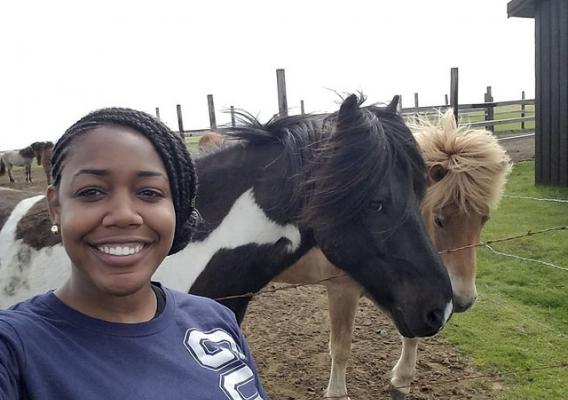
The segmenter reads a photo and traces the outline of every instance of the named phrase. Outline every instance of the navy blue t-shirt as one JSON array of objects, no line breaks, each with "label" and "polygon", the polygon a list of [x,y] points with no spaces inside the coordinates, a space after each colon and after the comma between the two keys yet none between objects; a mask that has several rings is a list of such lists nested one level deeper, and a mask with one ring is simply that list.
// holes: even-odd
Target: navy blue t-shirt
[{"label": "navy blue t-shirt", "polygon": [[245,340],[232,312],[213,300],[178,292],[164,288],[166,299],[165,308],[157,317],[147,322],[134,324],[113,323],[91,318],[68,307],[51,292],[37,296],[14,306],[9,310],[0,310],[0,400],[30,399],[35,400],[123,400],[127,399],[140,400],[202,400],[269,399],[259,381],[255,365]]}]

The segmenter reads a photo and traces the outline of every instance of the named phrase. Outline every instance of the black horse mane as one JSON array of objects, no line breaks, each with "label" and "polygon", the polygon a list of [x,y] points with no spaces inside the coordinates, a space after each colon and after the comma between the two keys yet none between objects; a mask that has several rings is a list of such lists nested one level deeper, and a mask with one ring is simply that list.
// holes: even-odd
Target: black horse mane
[{"label": "black horse mane", "polygon": [[[413,182],[399,182],[400,185],[406,185],[410,189],[411,183],[417,197],[422,199],[426,186],[424,161],[412,134],[400,116],[393,110],[375,105],[359,108],[360,101],[353,97],[351,106],[345,110],[341,110],[331,115],[328,119],[335,130],[327,143],[318,149],[317,166],[310,176],[311,186],[308,191],[310,200],[303,212],[303,220],[310,220],[310,225],[322,229],[348,223],[366,207],[376,194],[377,188],[386,183],[386,178],[392,173],[394,168],[404,168],[411,178]],[[411,205],[408,201],[400,218],[404,218]]]},{"label": "black horse mane", "polygon": [[235,139],[239,139],[248,148],[270,144],[281,146],[281,156],[286,158],[286,169],[282,172],[292,190],[292,198],[282,198],[277,207],[288,211],[292,210],[297,222],[320,228],[348,222],[365,208],[377,189],[394,168],[405,168],[411,175],[417,196],[422,197],[425,190],[425,169],[424,162],[412,134],[400,116],[390,109],[373,105],[360,108],[363,98],[351,95],[344,102],[340,110],[328,116],[303,115],[284,117],[275,116],[264,125],[253,116],[243,111],[238,111],[239,126],[225,129],[225,133]]},{"label": "black horse mane", "polygon": [[298,148],[312,144],[321,135],[319,130],[323,121],[323,117],[318,118],[310,114],[282,117],[276,115],[270,119],[267,123],[263,124],[255,117],[251,114],[242,110],[238,110],[234,112],[239,125],[235,127],[228,127],[223,129],[223,133],[234,139],[239,139],[250,146],[261,145],[265,145],[270,143],[283,145],[285,152],[296,152]]}]

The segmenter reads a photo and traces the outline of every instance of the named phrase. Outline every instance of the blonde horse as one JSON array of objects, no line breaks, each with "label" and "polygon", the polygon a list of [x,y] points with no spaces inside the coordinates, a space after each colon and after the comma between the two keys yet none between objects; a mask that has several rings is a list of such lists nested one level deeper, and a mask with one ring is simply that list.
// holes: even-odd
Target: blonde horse
[{"label": "blonde horse", "polygon": [[198,143],[199,152],[203,153],[210,152],[222,148],[224,144],[224,136],[221,134],[214,131],[208,131],[201,136]]},{"label": "blonde horse", "polygon": [[[476,256],[475,247],[453,252],[444,251],[479,242],[480,233],[492,210],[496,208],[502,195],[507,176],[511,169],[510,157],[488,131],[457,126],[452,111],[448,110],[434,121],[421,118],[410,123],[427,164],[429,187],[421,205],[422,216],[429,235],[441,256],[450,276],[454,298],[454,312],[464,312],[475,302],[477,295],[475,283],[476,271]],[[275,281],[291,283],[308,283],[339,276],[321,283],[327,288],[331,328],[330,339],[330,354],[332,361],[329,383],[325,393],[325,398],[348,399],[346,384],[346,368],[351,346],[355,311],[360,297],[365,294],[363,288],[328,261],[318,248],[312,250],[278,277]],[[410,390],[410,385],[415,375],[418,338],[402,338],[402,353],[392,372],[392,399],[404,399]]]}]

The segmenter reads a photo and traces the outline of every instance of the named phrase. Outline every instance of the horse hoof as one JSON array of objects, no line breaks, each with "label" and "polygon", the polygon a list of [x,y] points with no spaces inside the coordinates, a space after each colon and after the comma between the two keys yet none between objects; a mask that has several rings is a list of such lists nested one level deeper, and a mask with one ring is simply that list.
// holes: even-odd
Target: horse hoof
[{"label": "horse hoof", "polygon": [[406,394],[394,388],[390,390],[390,392],[391,400],[405,400],[406,398]]}]

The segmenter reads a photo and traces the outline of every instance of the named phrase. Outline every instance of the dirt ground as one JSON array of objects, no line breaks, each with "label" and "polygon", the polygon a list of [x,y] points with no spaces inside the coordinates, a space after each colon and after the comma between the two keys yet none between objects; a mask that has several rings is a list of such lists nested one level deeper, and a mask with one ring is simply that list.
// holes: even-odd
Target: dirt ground
[{"label": "dirt ground", "polygon": [[[311,286],[273,292],[259,297],[251,302],[243,327],[257,362],[262,381],[270,397],[277,400],[308,399],[322,399],[329,375],[330,361],[328,354],[328,343],[329,327],[327,312],[327,298],[324,287]],[[390,321],[371,302],[362,299],[357,313],[352,354],[348,369],[347,382],[351,400],[388,399],[389,372],[398,359],[401,347],[398,333]],[[417,376],[407,400],[444,399],[493,399],[502,387],[492,379],[469,379],[480,372],[472,368],[472,363],[453,346],[436,337],[424,340],[419,346]],[[515,162],[534,158],[534,139],[502,141]],[[22,182],[23,171],[19,168],[16,172],[17,183],[10,184],[6,176],[0,177],[0,185],[33,191],[43,191],[45,187],[45,177],[37,167],[33,170],[35,182],[31,185]],[[459,320],[459,314],[453,318]]]},{"label": "dirt ground", "polygon": [[[243,327],[256,360],[263,384],[271,398],[281,400],[304,399],[321,399],[329,377],[330,359],[328,353],[329,327],[327,309],[327,296],[324,288],[319,286],[305,286],[266,294],[251,302]],[[347,373],[347,384],[351,400],[389,399],[389,372],[399,358],[401,346],[399,334],[392,323],[368,300],[362,298],[357,311],[352,352]],[[419,346],[417,378],[407,399],[492,399],[500,386],[481,379],[464,379],[480,374],[471,366],[471,362],[451,345],[438,338],[427,338]],[[281,283],[272,286],[283,287]]]}]

